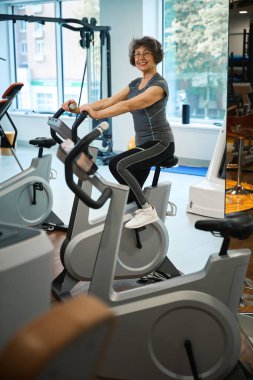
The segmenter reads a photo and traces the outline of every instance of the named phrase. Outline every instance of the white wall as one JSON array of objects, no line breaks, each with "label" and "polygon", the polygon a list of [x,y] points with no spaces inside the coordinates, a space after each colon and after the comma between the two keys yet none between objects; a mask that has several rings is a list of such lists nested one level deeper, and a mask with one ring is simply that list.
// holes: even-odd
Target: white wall
[{"label": "white wall", "polygon": [[209,128],[198,126],[181,125],[172,127],[175,140],[176,151],[176,155],[180,158],[179,163],[183,165],[190,165],[199,164],[204,166],[208,164],[212,157],[213,153],[221,127],[213,126]]},{"label": "white wall", "polygon": [[[161,40],[161,23],[159,17],[159,5],[162,0],[100,0],[101,16],[100,25],[111,25],[111,45],[112,93],[116,92],[128,85],[131,80],[139,75],[138,71],[130,65],[128,55],[128,49],[130,41],[135,37],[140,37],[144,35],[150,35]],[[176,152],[179,157],[200,160],[210,160],[218,137],[219,128],[193,128],[190,126],[172,126],[175,135],[176,145]],[[47,125],[47,116],[43,115],[36,116],[29,114],[18,115],[16,112],[13,117],[19,132],[18,139],[26,141],[37,136],[49,136],[49,128]],[[113,118],[113,129],[114,151],[121,151],[126,149],[130,139],[134,134],[132,119],[130,113]],[[2,92],[9,86],[7,75],[1,75],[0,92]],[[3,52],[4,44],[7,50],[8,41],[5,37],[0,39],[5,42],[0,44],[0,56],[5,56]],[[1,72],[5,71],[5,62],[1,61]],[[6,31],[0,30],[1,36],[6,35]],[[6,22],[0,22],[0,28]]]},{"label": "white wall", "polygon": [[[128,55],[128,49],[130,41],[135,37],[140,37],[143,33],[142,14],[143,8],[143,4],[142,0],[129,0],[125,1],[113,0],[100,0],[101,24],[111,26],[111,41],[112,81],[112,94],[126,87],[130,81],[139,75],[136,69],[130,65]],[[117,151],[125,150],[132,135],[134,134],[132,118],[130,114],[126,114],[113,118],[113,132],[114,150]]]}]

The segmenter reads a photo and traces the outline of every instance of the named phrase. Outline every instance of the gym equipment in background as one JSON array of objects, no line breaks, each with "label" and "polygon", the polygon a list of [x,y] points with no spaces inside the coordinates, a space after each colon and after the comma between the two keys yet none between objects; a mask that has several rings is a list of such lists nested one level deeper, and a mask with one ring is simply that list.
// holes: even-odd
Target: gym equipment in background
[{"label": "gym equipment in background", "polygon": [[1,146],[7,149],[10,149],[21,170],[21,172],[0,183],[0,207],[1,211],[0,218],[1,222],[13,223],[25,226],[38,226],[48,230],[59,229],[66,230],[67,227],[62,222],[55,214],[52,210],[53,204],[53,194],[49,184],[51,172],[52,155],[43,155],[43,148],[50,148],[56,144],[52,138],[40,137],[30,140],[29,143],[39,148],[38,156],[32,159],[30,166],[26,169],[23,168],[14,150],[18,132],[16,127],[7,112],[13,101],[23,87],[22,83],[17,82],[12,84],[4,93],[0,102],[0,120],[6,115],[12,126],[14,135],[11,143],[2,126],[0,126]]},{"label": "gym equipment in background", "polygon": [[5,92],[4,92],[0,101],[0,123],[4,116],[6,116],[12,128],[12,131],[9,131],[9,136],[7,136],[1,124],[0,125],[0,145],[1,149],[6,149],[10,150],[21,170],[23,170],[23,168],[15,153],[15,147],[17,136],[17,129],[13,121],[8,112],[8,108],[9,109],[13,101],[17,96],[21,90],[24,84],[21,82],[15,82],[7,88]]},{"label": "gym equipment in background", "polygon": [[225,161],[226,133],[226,123],[224,120],[223,126],[220,131],[216,145],[205,179],[190,186],[189,193],[189,198],[187,206],[187,212],[203,216],[218,218],[223,218],[225,214],[225,177],[223,172],[226,164]]},{"label": "gym equipment in background", "polygon": [[0,225],[0,286],[1,290],[0,305],[1,312],[0,315],[0,346],[1,348],[15,335],[18,330],[38,316],[49,309],[51,305],[52,256],[53,250],[52,244],[44,231],[1,222]]},{"label": "gym equipment in background", "polygon": [[237,195],[247,195],[252,193],[253,190],[247,189],[243,186],[241,178],[242,178],[242,168],[244,161],[244,140],[253,138],[253,131],[252,127],[253,119],[253,113],[249,113],[242,116],[227,116],[227,136],[232,137],[236,140],[237,144],[235,144],[237,147],[237,181],[235,186],[226,190],[226,194]]},{"label": "gym equipment in background", "polygon": [[[248,215],[218,219],[204,220],[196,222],[195,227],[201,230],[210,232],[215,236],[220,236],[223,240],[219,254],[211,254],[204,268],[196,273],[180,276],[166,281],[117,292],[113,286],[125,216],[125,207],[128,195],[128,187],[120,185],[116,186],[94,174],[89,174],[82,166],[82,162],[87,160],[87,150],[89,145],[101,130],[94,130],[80,140],[64,158],[66,181],[71,190],[85,203],[91,207],[100,207],[110,198],[108,210],[97,253],[89,289],[89,293],[98,297],[112,307],[117,317],[117,326],[99,374],[101,377],[147,380],[183,379],[206,380],[240,380],[253,377],[246,377],[239,360],[240,352],[240,328],[236,317],[244,284],[245,276],[251,252],[247,249],[228,251],[230,239],[246,239],[253,234],[253,218]],[[74,172],[79,179],[93,181],[99,188],[102,194],[97,200],[91,199],[73,180]]]}]

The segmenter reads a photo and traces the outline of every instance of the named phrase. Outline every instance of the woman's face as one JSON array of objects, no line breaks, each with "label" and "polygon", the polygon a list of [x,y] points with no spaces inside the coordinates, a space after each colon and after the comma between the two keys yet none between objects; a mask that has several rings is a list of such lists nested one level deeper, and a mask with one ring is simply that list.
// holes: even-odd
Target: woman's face
[{"label": "woman's face", "polygon": [[135,51],[134,57],[135,59],[135,66],[141,71],[147,71],[151,69],[156,66],[153,55],[152,54],[146,47],[142,46],[139,46]]}]

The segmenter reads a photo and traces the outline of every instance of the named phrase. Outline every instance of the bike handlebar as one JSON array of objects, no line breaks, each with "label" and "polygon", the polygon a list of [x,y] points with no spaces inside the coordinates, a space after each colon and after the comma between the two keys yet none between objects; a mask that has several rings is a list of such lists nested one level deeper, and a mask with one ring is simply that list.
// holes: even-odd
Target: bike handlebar
[{"label": "bike handlebar", "polygon": [[66,111],[62,108],[60,108],[53,116],[53,118],[58,118]]},{"label": "bike handlebar", "polygon": [[[71,130],[69,127],[65,126],[63,135],[60,137],[66,138],[66,135],[71,134],[71,138],[74,143],[77,143],[79,138],[78,139],[77,130],[78,128],[85,119],[89,113],[85,112],[84,112],[76,119]],[[59,144],[60,144],[64,141],[58,136],[58,131],[52,127],[52,123],[50,126],[51,135],[54,140]],[[57,119],[66,111],[62,108],[61,108],[52,116],[54,117],[48,118],[52,120]],[[65,130],[68,129],[68,131]],[[70,133],[65,133],[68,132]]]},{"label": "bike handlebar", "polygon": [[77,130],[80,125],[85,119],[88,115],[88,114],[89,113],[85,112],[81,114],[80,115],[76,120],[72,126],[72,139],[74,143],[77,143],[78,139]]},{"label": "bike handlebar", "polygon": [[[84,121],[88,114],[87,112],[82,113],[75,121],[71,129],[66,125],[58,120],[57,119],[66,111],[61,107],[50,119],[49,123],[52,137],[57,143],[61,145],[61,149],[64,153],[65,173],[66,182],[69,187],[79,199],[83,201],[87,206],[96,209],[101,208],[110,196],[113,191],[109,188],[105,189],[97,200],[94,200],[82,190],[80,186],[76,184],[73,178],[74,174],[78,175],[80,179],[85,178],[86,180],[89,175],[94,174],[97,169],[96,164],[91,159],[92,157],[89,152],[89,147],[90,143],[102,134],[109,126],[108,122],[103,122],[81,139],[77,136],[77,130],[81,123]],[[57,135],[60,135],[66,142],[72,140],[74,147],[68,152],[63,147],[63,140]]]},{"label": "bike handlebar", "polygon": [[[58,135],[56,131],[51,127],[51,124],[50,126],[50,132],[53,139],[59,144],[61,144],[63,141]],[[62,108],[60,108],[53,116],[52,118],[48,118],[51,119],[57,119],[66,111]]]},{"label": "bike handlebar", "polygon": [[65,159],[65,174],[66,182],[70,189],[74,192],[76,196],[80,199],[89,207],[96,209],[101,208],[110,196],[112,192],[111,188],[106,188],[97,200],[94,200],[83,191],[80,186],[77,185],[73,179],[74,171],[74,162],[78,167],[78,168],[84,171],[87,176],[89,174],[78,164],[77,160],[80,159],[80,155],[83,154],[83,160],[89,160],[88,156],[83,152],[86,152],[91,142],[94,140],[106,130],[109,126],[107,122],[102,122],[102,123],[74,145],[73,149],[68,153]]}]

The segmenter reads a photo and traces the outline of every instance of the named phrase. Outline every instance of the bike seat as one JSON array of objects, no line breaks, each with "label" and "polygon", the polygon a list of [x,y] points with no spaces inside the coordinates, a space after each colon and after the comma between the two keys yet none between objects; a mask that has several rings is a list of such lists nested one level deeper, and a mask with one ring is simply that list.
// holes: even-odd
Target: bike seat
[{"label": "bike seat", "polygon": [[159,164],[160,165],[156,165],[157,168],[157,166],[162,167],[169,168],[174,166],[177,165],[178,161],[178,157],[174,155],[175,156],[173,156],[168,159],[167,159]]},{"label": "bike seat", "polygon": [[42,148],[50,148],[55,145],[56,145],[56,141],[53,140],[55,139],[44,137],[38,137],[29,141],[29,144]]},{"label": "bike seat", "polygon": [[224,219],[200,220],[195,223],[195,228],[201,230],[210,232],[214,234],[219,233],[220,236],[225,237],[236,238],[242,240],[249,238],[253,231],[253,217],[249,215],[243,214],[243,215],[224,218]]},{"label": "bike seat", "polygon": [[162,167],[163,168],[170,168],[174,166],[178,163],[178,157],[174,155],[174,156],[171,157],[160,163],[155,166],[155,172],[153,177],[152,186],[152,187],[156,187],[158,183],[160,172]]}]

